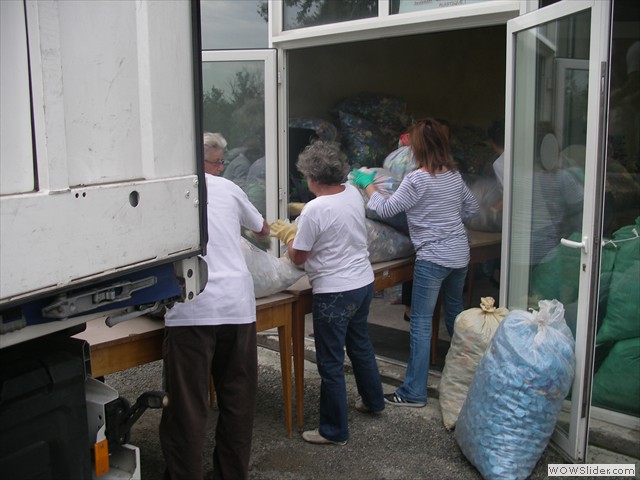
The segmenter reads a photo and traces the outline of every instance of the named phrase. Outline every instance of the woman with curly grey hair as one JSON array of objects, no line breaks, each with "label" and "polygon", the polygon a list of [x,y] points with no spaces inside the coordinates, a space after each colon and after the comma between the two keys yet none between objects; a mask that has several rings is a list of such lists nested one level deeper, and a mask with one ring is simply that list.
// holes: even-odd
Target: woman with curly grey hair
[{"label": "woman with curly grey hair", "polygon": [[356,401],[355,408],[362,413],[379,414],[385,407],[381,381],[372,345],[368,333],[367,319],[373,294],[373,272],[368,256],[364,205],[361,195],[355,187],[345,182],[350,168],[344,155],[335,143],[317,141],[305,148],[298,158],[297,167],[307,180],[310,191],[317,196],[305,205],[295,225],[277,221],[272,225],[271,234],[281,239],[288,247],[288,255],[296,265],[304,264],[312,288],[313,298],[313,326],[316,350],[317,366],[321,379],[320,406],[320,423],[318,429],[304,432],[303,439],[309,443],[345,445],[349,437],[348,424],[348,409],[344,371],[344,348],[351,361],[360,397]]},{"label": "woman with curly grey hair", "polygon": [[337,144],[329,142],[317,141],[305,148],[298,158],[296,166],[300,173],[308,180],[312,180],[315,184],[330,185],[338,185],[344,183],[350,170],[345,154],[340,150]]}]

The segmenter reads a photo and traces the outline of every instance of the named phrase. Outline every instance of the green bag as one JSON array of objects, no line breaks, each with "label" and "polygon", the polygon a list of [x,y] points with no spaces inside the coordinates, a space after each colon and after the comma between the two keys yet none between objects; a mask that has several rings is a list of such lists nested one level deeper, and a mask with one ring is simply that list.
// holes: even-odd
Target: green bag
[{"label": "green bag", "polygon": [[[579,288],[580,260],[581,254],[579,250],[559,244],[547,255],[543,261],[533,269],[531,279],[531,291],[535,299],[556,299],[566,306],[574,304],[578,298]],[[599,320],[605,315],[616,255],[618,249],[613,242],[606,242],[602,250],[601,260],[600,289],[599,301],[601,306],[599,313]],[[582,241],[581,234],[577,232],[571,235],[568,239],[577,242]],[[574,326],[570,325],[571,331],[575,334]]]},{"label": "green bag", "polygon": [[618,341],[613,347],[594,376],[594,383],[592,405],[601,407],[637,416],[640,416],[640,337]]},{"label": "green bag", "polygon": [[606,314],[597,335],[596,343],[600,344],[610,341],[617,341],[629,338],[640,337],[640,217],[638,217],[634,225],[625,226],[614,233],[610,243],[616,248],[616,254],[611,279],[609,296],[606,306]]}]

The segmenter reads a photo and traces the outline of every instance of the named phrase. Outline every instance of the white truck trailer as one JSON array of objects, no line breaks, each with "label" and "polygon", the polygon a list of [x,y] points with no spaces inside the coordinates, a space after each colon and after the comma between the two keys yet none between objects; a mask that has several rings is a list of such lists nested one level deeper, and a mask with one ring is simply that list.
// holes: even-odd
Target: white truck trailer
[{"label": "white truck trailer", "polygon": [[207,274],[198,256],[206,245],[205,198],[202,159],[200,34],[198,1],[99,1],[4,0],[0,2],[1,91],[0,238],[0,471],[5,478],[31,479],[140,478],[137,448],[121,444],[128,436],[125,431],[146,407],[162,406],[162,394],[143,394],[132,410],[109,421],[107,404],[119,396],[107,386],[92,377],[87,343],[72,338],[88,321],[103,316],[110,325],[158,309],[167,303],[191,300],[203,289]]}]

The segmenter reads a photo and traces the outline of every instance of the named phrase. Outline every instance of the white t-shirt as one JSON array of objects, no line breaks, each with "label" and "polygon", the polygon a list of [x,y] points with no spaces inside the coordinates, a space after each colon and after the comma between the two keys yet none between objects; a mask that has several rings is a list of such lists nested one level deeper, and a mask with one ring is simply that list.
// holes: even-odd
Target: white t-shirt
[{"label": "white t-shirt", "polygon": [[245,192],[232,182],[224,178],[206,174],[207,196],[207,215],[208,233],[207,252],[204,258],[208,267],[208,281],[204,291],[197,296],[195,300],[185,303],[176,303],[165,315],[165,326],[193,326],[252,323],[256,320],[255,297],[252,277],[247,267],[240,245],[240,225],[253,231],[261,231],[263,226],[263,218],[257,210],[250,202]]},{"label": "white t-shirt", "polygon": [[362,198],[357,189],[349,184],[345,184],[345,190],[337,194],[319,196],[306,204],[297,220],[297,233],[293,243],[293,248],[310,252],[305,268],[314,293],[332,293],[353,290],[370,284],[374,279],[367,246],[367,234],[365,222],[365,210]]}]

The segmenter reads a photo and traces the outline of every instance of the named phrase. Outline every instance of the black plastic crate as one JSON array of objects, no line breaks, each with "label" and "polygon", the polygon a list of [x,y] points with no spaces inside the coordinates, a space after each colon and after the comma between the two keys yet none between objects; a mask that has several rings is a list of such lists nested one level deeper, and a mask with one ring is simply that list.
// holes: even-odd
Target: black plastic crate
[{"label": "black plastic crate", "polygon": [[82,357],[58,348],[48,351],[45,340],[27,346],[19,345],[0,351],[0,468],[3,478],[27,480],[59,479],[63,480],[92,479],[84,386],[85,376],[84,361]]}]

